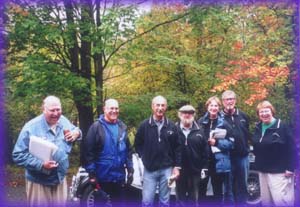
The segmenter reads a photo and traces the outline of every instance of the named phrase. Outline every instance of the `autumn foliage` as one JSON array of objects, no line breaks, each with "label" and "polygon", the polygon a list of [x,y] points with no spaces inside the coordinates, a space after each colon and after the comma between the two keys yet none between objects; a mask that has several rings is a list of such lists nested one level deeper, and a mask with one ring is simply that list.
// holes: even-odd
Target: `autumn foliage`
[{"label": "autumn foliage", "polygon": [[[253,105],[257,101],[265,99],[269,95],[268,89],[277,84],[284,84],[288,78],[289,72],[288,67],[271,67],[271,61],[269,58],[260,56],[251,57],[239,60],[232,60],[228,62],[228,66],[224,68],[224,71],[216,74],[216,75],[221,81],[221,83],[215,86],[211,91],[222,91],[234,86],[238,84],[246,84],[246,85],[251,93],[245,103],[249,105]],[[242,47],[239,44],[238,47]]]}]

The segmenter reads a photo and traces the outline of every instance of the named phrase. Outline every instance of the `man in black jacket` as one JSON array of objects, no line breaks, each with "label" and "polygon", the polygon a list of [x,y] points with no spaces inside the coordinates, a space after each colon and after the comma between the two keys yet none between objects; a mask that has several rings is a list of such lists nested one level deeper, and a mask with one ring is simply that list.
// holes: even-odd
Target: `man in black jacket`
[{"label": "man in black jacket", "polygon": [[135,139],[135,149],[142,159],[144,166],[142,201],[142,206],[152,206],[154,201],[155,194],[157,187],[157,183],[159,186],[159,200],[160,206],[169,206],[170,190],[168,186],[168,179],[174,180],[178,178],[180,173],[179,171],[181,164],[181,150],[176,125],[166,118],[165,114],[167,107],[167,100],[161,96],[156,96],[152,101],[152,116],[148,119],[144,120],[139,127]]},{"label": "man in black jacket", "polygon": [[202,189],[206,189],[206,183],[202,180],[207,176],[208,168],[208,144],[204,134],[204,132],[194,120],[195,114],[195,108],[190,105],[184,105],[179,110],[178,115],[180,122],[176,124],[178,129],[179,136],[182,146],[182,166],[180,178],[176,182],[176,196],[179,206],[184,206],[193,204],[198,207],[198,202],[201,198],[203,193],[199,191]]},{"label": "man in black jacket", "polygon": [[231,126],[234,140],[234,148],[231,154],[232,175],[233,183],[233,190],[235,202],[240,205],[245,205],[247,200],[248,195],[247,190],[247,182],[249,171],[249,158],[248,160],[249,147],[248,143],[251,137],[249,130],[249,119],[246,114],[236,107],[236,94],[230,90],[226,90],[222,95],[222,100],[224,108],[222,112],[224,116],[224,118],[227,122]]}]

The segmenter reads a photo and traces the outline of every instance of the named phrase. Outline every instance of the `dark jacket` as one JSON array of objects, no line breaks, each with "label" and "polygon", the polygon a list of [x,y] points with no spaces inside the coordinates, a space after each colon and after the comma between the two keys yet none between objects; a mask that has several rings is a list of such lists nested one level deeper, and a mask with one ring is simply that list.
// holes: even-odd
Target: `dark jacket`
[{"label": "dark jacket", "polygon": [[96,173],[97,179],[101,182],[125,182],[125,169],[133,168],[132,157],[132,148],[130,144],[129,140],[127,136],[127,127],[121,120],[117,120],[118,130],[118,136],[117,140],[113,139],[112,134],[106,125],[109,124],[104,119],[102,114],[99,119],[89,128],[84,144],[83,150],[84,156],[86,163],[85,167],[88,173]]},{"label": "dark jacket", "polygon": [[296,163],[296,150],[294,140],[292,135],[292,131],[286,124],[282,123],[279,118],[271,127],[266,130],[264,136],[262,136],[262,122],[257,123],[252,139],[253,144],[253,148],[255,156],[255,166],[257,170],[262,172],[269,173],[283,173],[287,170],[292,171],[295,169]]},{"label": "dark jacket", "polygon": [[231,126],[232,130],[232,135],[235,141],[234,148],[231,154],[234,157],[238,156],[239,157],[243,157],[248,155],[249,151],[249,142],[251,138],[251,135],[249,131],[249,119],[247,115],[243,112],[237,108],[236,108],[234,113],[233,115],[229,114],[228,114],[224,111],[221,112],[225,119],[227,123]]},{"label": "dark jacket", "polygon": [[134,146],[136,151],[142,159],[143,163],[145,167],[148,171],[153,171],[169,167],[176,166],[181,167],[181,147],[176,126],[176,125],[164,116],[164,122],[160,132],[160,138],[158,135],[158,128],[154,120],[152,115],[150,118],[143,121],[139,127],[136,134],[135,138],[135,142]]},{"label": "dark jacket", "polygon": [[225,172],[230,172],[231,170],[230,153],[232,150],[234,146],[234,140],[232,137],[232,133],[231,128],[228,124],[224,119],[223,115],[219,113],[217,119],[211,120],[209,119],[209,115],[208,111],[205,115],[198,120],[198,123],[204,130],[206,140],[210,139],[209,138],[209,135],[211,130],[215,130],[216,128],[225,129],[226,129],[227,133],[225,138],[216,139],[216,142],[215,147],[217,147],[220,151],[221,152],[213,153],[212,151],[210,146],[209,148],[209,167],[210,171],[214,171],[218,173]]},{"label": "dark jacket", "polygon": [[193,124],[190,132],[186,138],[182,131],[181,126],[180,128],[180,123],[176,123],[177,129],[178,127],[179,138],[182,145],[182,170],[183,170],[188,173],[193,174],[200,174],[202,169],[208,169],[208,152],[209,148],[208,147],[207,140],[205,137],[203,129],[199,127],[199,126],[195,121]]}]

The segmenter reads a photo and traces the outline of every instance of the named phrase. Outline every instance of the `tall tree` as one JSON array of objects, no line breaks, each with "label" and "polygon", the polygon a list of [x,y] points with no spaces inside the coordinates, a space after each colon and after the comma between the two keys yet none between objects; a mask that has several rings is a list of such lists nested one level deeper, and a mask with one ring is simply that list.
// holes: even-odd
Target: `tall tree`
[{"label": "tall tree", "polygon": [[12,97],[16,99],[35,97],[40,98],[50,93],[59,95],[73,100],[77,108],[80,126],[85,135],[96,114],[101,114],[102,102],[105,97],[103,93],[103,86],[105,79],[105,75],[109,74],[109,79],[114,77],[106,70],[112,67],[111,60],[125,45],[162,25],[177,20],[181,16],[176,16],[164,22],[158,22],[139,34],[135,29],[135,21],[138,16],[137,2],[123,2],[119,0],[105,1],[95,0],[66,0],[62,2],[50,1],[46,4],[40,0],[31,1],[21,0],[13,0],[8,5],[8,12],[9,20],[7,28],[9,33],[9,51],[8,58],[9,62],[8,79]]},{"label": "tall tree", "polygon": [[217,84],[213,90],[220,91],[229,88],[234,88],[244,96],[245,104],[251,106],[264,99],[270,97],[269,94],[273,94],[273,90],[281,87],[287,91],[285,98],[289,103],[291,97],[288,96],[291,86],[290,74],[293,74],[294,69],[291,64],[294,57],[294,51],[293,38],[294,40],[292,17],[295,10],[295,5],[279,4],[266,4],[268,3],[257,6],[238,7],[235,10],[241,14],[236,20],[232,31],[241,31],[232,43],[230,55],[225,65],[224,70],[219,72],[217,76],[221,83]]},{"label": "tall tree", "polygon": [[[151,10],[151,12],[141,17],[137,25],[137,29],[142,31],[159,19],[168,18],[169,15],[188,11],[189,15],[185,18],[167,25],[156,30],[135,41],[117,56],[115,60],[122,62],[123,66],[119,71],[131,71],[126,75],[106,83],[108,90],[113,91],[122,98],[125,93],[128,98],[127,104],[134,105],[141,102],[136,96],[143,94],[151,94],[162,93],[169,96],[171,100],[174,99],[174,105],[170,105],[172,109],[177,109],[178,104],[188,102],[199,105],[200,113],[204,113],[204,104],[208,97],[215,95],[220,95],[223,90],[230,88],[236,91],[239,96],[239,105],[249,113],[252,119],[256,119],[255,111],[252,105],[265,98],[274,99],[274,105],[278,106],[282,105],[286,106],[291,105],[291,101],[283,92],[288,92],[290,87],[288,79],[289,73],[294,70],[290,65],[293,59],[293,40],[291,19],[294,11],[293,5],[280,4],[234,5],[227,4],[223,5],[187,7],[182,5],[176,5],[165,7],[161,6]],[[288,118],[287,114],[291,112],[291,107],[284,107],[289,111],[279,113],[285,115],[284,118]],[[143,110],[136,106],[137,114],[141,114]]]}]

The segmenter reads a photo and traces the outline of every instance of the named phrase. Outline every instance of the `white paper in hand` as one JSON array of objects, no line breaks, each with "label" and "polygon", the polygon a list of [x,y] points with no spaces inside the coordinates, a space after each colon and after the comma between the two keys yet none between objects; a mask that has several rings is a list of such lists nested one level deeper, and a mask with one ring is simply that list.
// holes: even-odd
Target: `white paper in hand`
[{"label": "white paper in hand", "polygon": [[217,128],[211,132],[210,136],[214,138],[225,138],[227,133],[227,130],[225,129]]},{"label": "white paper in hand", "polygon": [[212,153],[214,153],[221,152],[221,151],[218,147],[212,146],[211,147]]},{"label": "white paper in hand", "polygon": [[29,148],[29,152],[33,155],[40,159],[44,161],[47,161],[52,160],[52,155],[56,152],[58,148],[55,144],[44,139],[40,137],[34,136],[30,136]]}]

